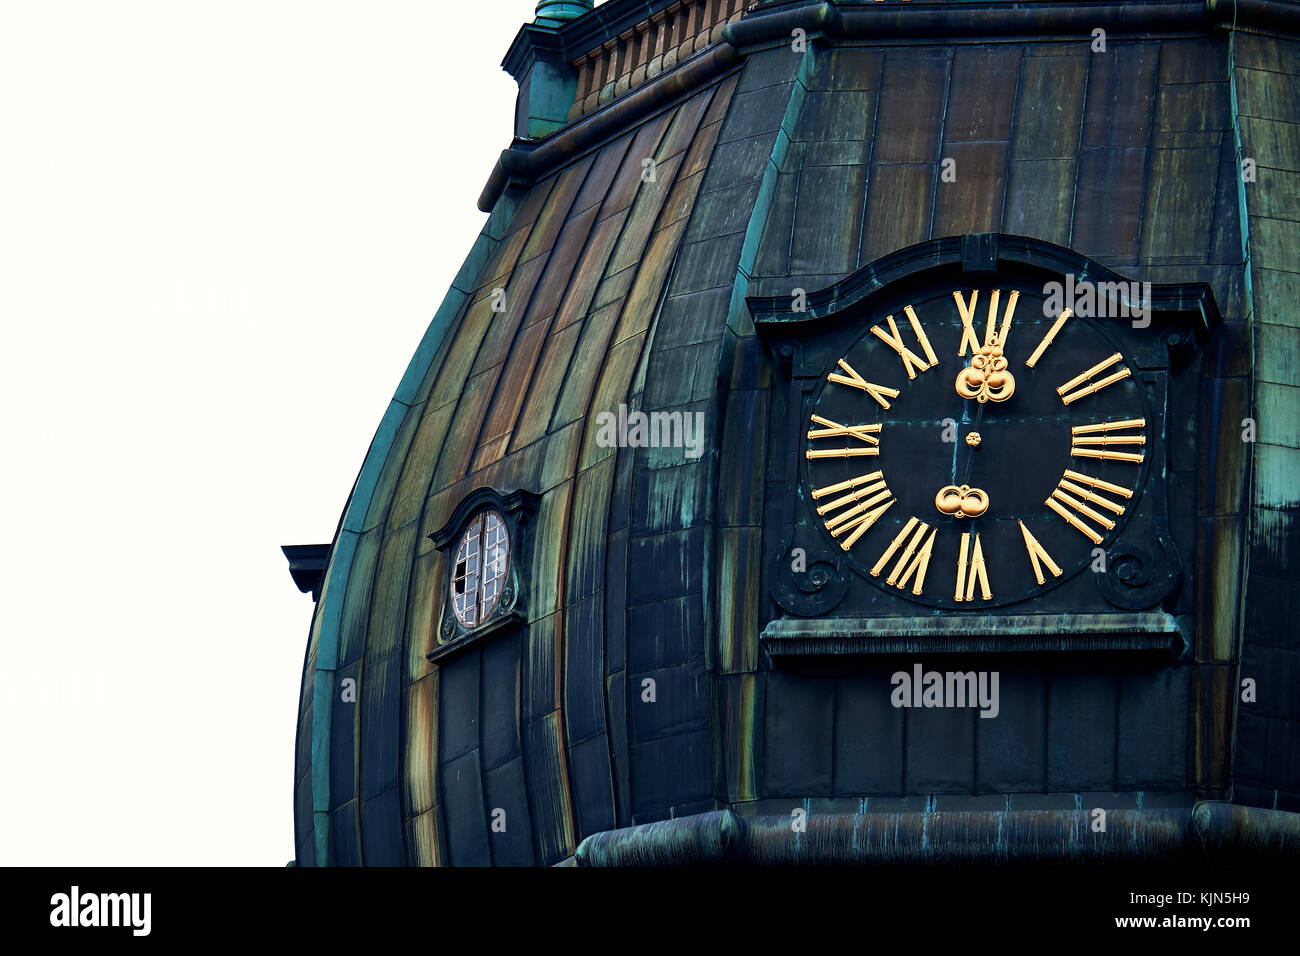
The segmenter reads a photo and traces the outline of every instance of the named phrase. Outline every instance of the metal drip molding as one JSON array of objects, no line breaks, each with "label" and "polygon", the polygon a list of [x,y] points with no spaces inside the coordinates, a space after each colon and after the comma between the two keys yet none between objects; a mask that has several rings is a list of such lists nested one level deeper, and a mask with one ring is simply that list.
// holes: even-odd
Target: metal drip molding
[{"label": "metal drip molding", "polygon": [[761,643],[772,656],[795,655],[1112,650],[1165,651],[1179,657],[1186,646],[1176,618],[1162,611],[1132,613],[1060,615],[1005,615],[955,619],[949,614],[899,618],[780,618],[769,623],[760,634]]}]

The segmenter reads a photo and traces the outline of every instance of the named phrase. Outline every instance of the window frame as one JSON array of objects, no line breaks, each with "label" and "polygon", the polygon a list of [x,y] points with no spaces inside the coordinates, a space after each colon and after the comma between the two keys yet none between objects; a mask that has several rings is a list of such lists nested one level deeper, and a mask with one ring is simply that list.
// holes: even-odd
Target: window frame
[{"label": "window frame", "polygon": [[[452,572],[449,584],[453,611],[461,624],[472,631],[487,622],[503,597],[511,563],[511,541],[506,519],[494,509],[486,508],[476,513],[460,536],[452,566]],[[458,590],[457,584],[473,579],[472,621],[467,619],[470,609],[460,599],[468,595],[470,589]],[[489,549],[504,543],[504,552],[497,558],[489,559]],[[475,559],[474,568],[469,567],[470,559]],[[467,551],[471,544],[475,549],[472,554]],[[503,565],[498,569],[492,567],[497,563]],[[462,562],[466,565],[462,574]],[[486,593],[495,586],[491,594]],[[490,567],[493,573],[488,575]]]},{"label": "window frame", "polygon": [[[527,622],[526,580],[531,561],[531,519],[541,499],[534,493],[520,489],[504,495],[491,488],[480,488],[463,498],[443,527],[428,536],[442,555],[438,580],[429,584],[439,589],[441,609],[428,643],[427,659],[435,661],[461,651],[483,639]],[[505,542],[504,569],[490,579],[485,579],[488,534],[500,533],[501,537],[491,546]],[[473,603],[474,624],[467,624],[457,600],[469,590],[457,594],[457,581],[475,579]],[[465,564],[476,558],[474,570],[460,568],[462,544],[474,540],[475,555],[465,554]],[[485,592],[496,584],[497,591],[485,601]],[[489,526],[493,514],[500,523],[495,529]]]}]

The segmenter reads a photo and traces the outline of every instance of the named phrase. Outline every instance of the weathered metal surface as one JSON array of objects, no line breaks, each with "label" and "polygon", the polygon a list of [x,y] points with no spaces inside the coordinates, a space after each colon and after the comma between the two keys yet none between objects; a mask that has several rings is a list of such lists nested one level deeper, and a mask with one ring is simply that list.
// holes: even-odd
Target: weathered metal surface
[{"label": "weathered metal surface", "polygon": [[792,817],[766,816],[745,818],[726,810],[591,835],[578,847],[574,860],[581,867],[728,865],[798,866],[1089,866],[1175,862],[1216,864],[1292,860],[1300,857],[1300,814],[1205,802],[1191,808],[1162,810],[1115,810],[1106,815],[1104,832],[1095,831],[1090,810],[827,814],[809,814],[796,826]]},{"label": "weathered metal surface", "polygon": [[[613,459],[598,463],[591,434],[578,446],[580,418],[627,399],[643,340],[695,191],[674,190],[677,170],[698,139],[716,136],[720,111],[700,133],[716,91],[708,87],[678,108],[651,120],[630,143],[638,158],[626,161],[630,140],[617,141],[570,166],[517,201],[518,212],[483,265],[430,374],[421,374],[423,398],[404,414],[367,504],[360,573],[347,577],[346,628],[361,690],[360,707],[338,708],[335,721],[319,727],[339,759],[314,758],[336,781],[330,803],[360,810],[336,819],[351,848],[333,862],[378,860],[379,849],[366,850],[365,833],[418,832],[426,843],[408,844],[406,858],[451,862],[518,862],[526,845],[529,862],[548,862],[572,852],[575,828],[602,829],[615,823],[612,800],[606,814],[594,813],[593,793],[611,792],[608,746],[600,735],[604,717],[600,630],[592,630],[589,610],[603,611],[605,525]],[[503,487],[535,487],[550,470],[537,518],[538,549],[528,573],[532,625],[519,683],[510,693],[528,719],[514,743],[501,750],[487,720],[481,728],[456,688],[487,681],[488,652],[471,651],[430,671],[421,663],[443,595],[439,560],[425,549],[423,528],[438,527],[473,482],[494,482]],[[531,839],[488,849],[486,803],[499,798],[519,813],[523,779],[547,795],[521,816]],[[572,299],[570,277],[581,261],[598,279],[585,303]],[[511,454],[509,440],[525,408],[534,440]],[[408,678],[421,692],[397,695],[398,661],[408,661]],[[406,808],[393,813],[400,748]],[[579,414],[546,426],[558,398]],[[552,388],[525,402],[531,381],[549,379],[566,390]],[[559,449],[567,460],[538,466],[537,448]],[[655,177],[642,179],[641,149],[656,163]],[[588,326],[596,333],[586,348],[573,346],[576,334]],[[329,838],[315,840],[317,862],[329,862]],[[579,367],[590,370],[585,390],[572,391]],[[669,221],[655,228],[671,194],[676,197]],[[467,773],[482,780],[475,787],[449,785]],[[627,294],[601,293],[628,275]],[[505,707],[503,684],[483,688]],[[352,747],[365,754],[359,778]],[[343,789],[343,769],[351,769],[353,784]],[[595,741],[607,754],[594,765]],[[585,457],[594,465],[572,478]],[[603,326],[584,315],[606,314]],[[605,361],[611,351],[625,360]]]},{"label": "weathered metal surface", "polygon": [[[1243,388],[1223,414],[1225,432],[1231,426],[1243,427],[1247,416],[1258,422],[1258,442],[1233,444],[1253,459],[1248,488],[1248,532],[1242,548],[1240,591],[1242,601],[1233,648],[1241,655],[1233,681],[1236,720],[1233,761],[1235,798],[1264,806],[1300,807],[1300,767],[1295,757],[1300,744],[1293,731],[1300,716],[1300,696],[1294,692],[1295,675],[1300,667],[1300,625],[1293,611],[1300,601],[1300,441],[1289,422],[1293,421],[1291,396],[1300,381],[1295,297],[1291,292],[1300,273],[1300,196],[1293,181],[1297,160],[1290,138],[1300,115],[1300,40],[1238,33],[1231,47],[1233,121],[1240,163],[1249,158],[1260,167],[1256,183],[1240,182],[1244,246],[1249,253],[1247,279],[1252,307],[1248,350],[1253,360],[1249,395]],[[1252,703],[1238,700],[1237,686],[1247,677],[1270,689]],[[1286,5],[1294,22],[1295,5]]]}]

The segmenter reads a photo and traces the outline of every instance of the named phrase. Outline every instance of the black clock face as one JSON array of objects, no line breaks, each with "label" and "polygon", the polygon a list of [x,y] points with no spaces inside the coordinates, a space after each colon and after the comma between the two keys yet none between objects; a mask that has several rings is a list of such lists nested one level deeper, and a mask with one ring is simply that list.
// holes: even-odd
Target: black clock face
[{"label": "black clock face", "polygon": [[974,611],[1028,599],[1091,566],[1135,510],[1148,465],[1148,413],[1136,371],[1099,322],[1048,308],[1041,284],[1007,283],[928,292],[888,302],[864,317],[864,334],[823,378],[804,429],[802,495],[828,539],[863,579],[902,597],[937,608]]}]

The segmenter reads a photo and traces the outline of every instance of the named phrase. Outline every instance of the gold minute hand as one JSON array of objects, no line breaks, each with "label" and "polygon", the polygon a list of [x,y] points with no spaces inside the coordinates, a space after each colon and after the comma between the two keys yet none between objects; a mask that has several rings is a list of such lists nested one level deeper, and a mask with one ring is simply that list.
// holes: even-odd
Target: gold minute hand
[{"label": "gold minute hand", "polygon": [[968,434],[967,444],[970,448],[964,475],[960,484],[969,485],[974,462],[978,448],[978,443],[972,444],[969,440],[970,435],[978,436],[985,408],[985,403],[979,403],[976,418],[972,430]]}]

